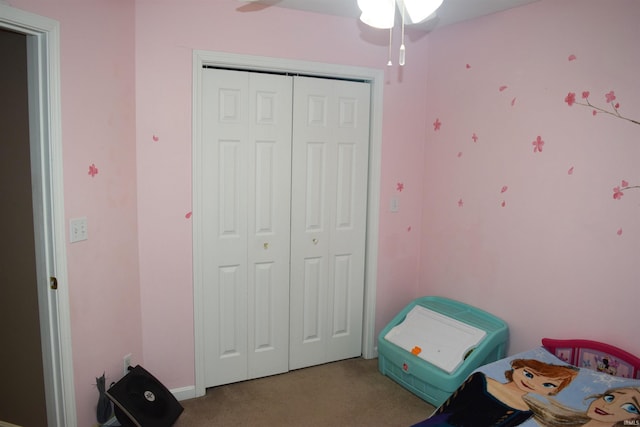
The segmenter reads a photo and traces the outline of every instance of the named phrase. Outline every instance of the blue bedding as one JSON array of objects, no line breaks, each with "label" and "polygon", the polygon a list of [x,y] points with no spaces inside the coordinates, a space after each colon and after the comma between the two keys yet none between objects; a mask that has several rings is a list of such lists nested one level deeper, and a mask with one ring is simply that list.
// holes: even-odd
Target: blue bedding
[{"label": "blue bedding", "polygon": [[438,408],[430,418],[419,423],[414,427],[443,426],[483,427],[488,426],[577,426],[590,425],[607,426],[640,425],[640,380],[609,375],[614,366],[604,366],[600,371],[572,366],[547,351],[542,346],[483,366],[474,371],[443,405]]}]

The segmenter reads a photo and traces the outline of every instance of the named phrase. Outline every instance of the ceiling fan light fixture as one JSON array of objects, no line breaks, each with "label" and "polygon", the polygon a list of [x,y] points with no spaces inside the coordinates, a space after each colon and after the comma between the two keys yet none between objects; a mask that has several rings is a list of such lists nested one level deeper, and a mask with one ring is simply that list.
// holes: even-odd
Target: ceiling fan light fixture
[{"label": "ceiling fan light fixture", "polygon": [[395,19],[395,0],[357,0],[357,3],[362,13],[360,19],[362,22],[372,27],[382,29],[388,29],[393,28]]},{"label": "ceiling fan light fixture", "polygon": [[397,0],[400,11],[404,5],[407,16],[408,23],[415,24],[424,21],[434,15],[436,11],[442,4],[444,0]]},{"label": "ceiling fan light fixture", "polygon": [[392,30],[394,26],[396,13],[396,4],[400,12],[402,26],[401,31],[401,43],[399,55],[399,66],[405,66],[406,50],[404,42],[405,28],[405,24],[415,24],[435,17],[435,12],[442,4],[444,0],[357,0],[357,4],[361,12],[360,20],[364,23],[374,28],[383,29],[390,29],[389,50],[389,59],[387,65],[392,65],[391,58],[391,52]]}]

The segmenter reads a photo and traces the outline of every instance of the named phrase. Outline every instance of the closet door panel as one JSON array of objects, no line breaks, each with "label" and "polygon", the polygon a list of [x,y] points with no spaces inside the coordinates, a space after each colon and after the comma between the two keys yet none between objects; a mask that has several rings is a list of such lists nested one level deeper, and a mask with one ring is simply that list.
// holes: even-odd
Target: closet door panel
[{"label": "closet door panel", "polygon": [[323,324],[322,319],[322,315],[325,311],[326,303],[320,290],[323,280],[322,276],[324,271],[322,258],[306,258],[304,268],[303,297],[303,317],[302,322],[303,334],[302,339],[305,344],[309,344],[319,341],[322,335],[322,330]]},{"label": "closet door panel", "polygon": [[219,357],[223,359],[233,358],[237,358],[243,354],[245,349],[244,340],[244,330],[242,322],[238,322],[239,317],[241,319],[244,311],[239,303],[242,297],[242,287],[241,285],[243,276],[240,266],[224,266],[219,269],[219,304],[218,306],[220,322],[219,339]]},{"label": "closet door panel", "polygon": [[362,316],[364,304],[364,286],[367,190],[369,125],[369,85],[344,82],[336,82],[338,97],[337,103],[338,123],[336,131],[335,173],[336,179],[331,226],[332,245],[331,249],[333,281],[331,285],[328,304],[332,335],[327,351],[327,359],[334,360],[361,355],[362,323]]},{"label": "closet door panel", "polygon": [[203,269],[205,340],[206,387],[284,372],[293,369],[361,355],[369,121],[369,85],[365,83],[220,70],[207,70],[203,75],[203,165],[202,219],[204,236],[201,249],[209,261]]},{"label": "closet door panel", "polygon": [[247,166],[245,160],[248,154],[246,143],[248,135],[246,126],[247,116],[247,91],[248,73],[214,72],[203,74],[203,87],[207,96],[203,97],[203,114],[206,119],[203,128],[202,162],[207,166],[203,171],[203,187],[206,191],[202,198],[203,232],[203,251],[208,261],[203,271],[206,308],[204,315],[205,324],[206,384],[210,386],[246,379],[247,351],[247,309],[246,305],[248,268],[246,259],[247,241],[246,211],[247,207]]},{"label": "closet door panel", "polygon": [[325,188],[324,190],[326,175],[326,144],[322,143],[309,142],[306,148],[306,161],[302,164],[306,166],[305,180],[306,184],[305,193],[305,203],[304,210],[306,213],[305,231],[310,233],[317,232],[322,232],[324,223],[326,219]]},{"label": "closet door panel", "polygon": [[[292,164],[292,218],[290,363],[292,369],[361,355],[362,320],[364,281],[364,262],[369,126],[369,85],[365,83],[298,77],[294,79],[294,112]],[[310,320],[318,318],[314,339],[310,339]],[[319,271],[314,275],[309,275],[309,264]],[[311,277],[317,281],[311,286]]]},{"label": "closet door panel", "polygon": [[203,206],[204,237],[203,250],[210,261],[203,274],[205,283],[205,363],[207,375],[206,386],[213,386],[288,371],[288,361],[290,216],[291,112],[291,77],[235,71],[210,69],[203,72],[203,109],[205,116],[203,128],[204,185]]},{"label": "closet door panel", "polygon": [[242,235],[241,223],[243,214],[241,210],[241,202],[239,189],[243,186],[242,177],[243,171],[240,163],[242,155],[240,141],[220,140],[219,147],[218,161],[216,166],[219,171],[219,178],[217,191],[221,200],[219,205],[220,213],[219,217],[220,221],[219,230],[222,237],[230,241],[240,242]]},{"label": "closet door panel", "polygon": [[255,230],[256,234],[265,235],[275,232],[274,227],[274,214],[277,207],[273,192],[274,188],[277,184],[277,178],[274,176],[277,165],[275,142],[271,141],[267,142],[263,141],[258,141],[255,147],[256,152],[255,177],[256,194],[255,201]]},{"label": "closet door panel", "polygon": [[334,260],[334,274],[332,299],[333,313],[331,321],[331,333],[334,338],[347,334],[351,331],[350,324],[350,310],[349,303],[350,297],[350,281],[351,259],[351,255],[337,255]]},{"label": "closet door panel", "polygon": [[249,293],[248,297],[249,317],[248,322],[249,326],[248,337],[249,343],[248,378],[254,378],[288,371],[289,333],[289,264],[290,240],[291,144],[292,91],[292,77],[257,73],[251,73],[249,84],[249,174],[248,203],[249,245],[247,257],[253,273],[249,278]]}]

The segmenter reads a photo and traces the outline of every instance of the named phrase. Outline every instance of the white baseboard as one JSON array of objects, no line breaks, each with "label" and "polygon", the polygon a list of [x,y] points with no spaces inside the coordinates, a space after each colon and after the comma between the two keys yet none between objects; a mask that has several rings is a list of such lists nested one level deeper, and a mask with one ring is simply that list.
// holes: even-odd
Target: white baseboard
[{"label": "white baseboard", "polygon": [[179,401],[195,398],[196,396],[195,390],[195,386],[185,386],[187,387],[183,387],[172,389],[170,391],[176,398]]},{"label": "white baseboard", "polygon": [[374,359],[378,357],[378,346],[374,346],[372,353],[372,354],[368,355],[364,355],[363,353],[363,358],[368,359]]}]

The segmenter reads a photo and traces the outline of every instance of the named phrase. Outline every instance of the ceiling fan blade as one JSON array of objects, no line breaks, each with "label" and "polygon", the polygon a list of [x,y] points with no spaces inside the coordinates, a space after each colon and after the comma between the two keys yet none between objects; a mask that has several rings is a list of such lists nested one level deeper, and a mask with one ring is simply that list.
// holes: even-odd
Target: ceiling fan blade
[{"label": "ceiling fan blade", "polygon": [[276,5],[282,1],[280,0],[237,0],[244,4],[236,9],[241,12],[254,12],[262,10]]}]

